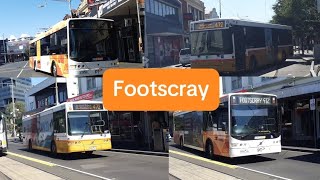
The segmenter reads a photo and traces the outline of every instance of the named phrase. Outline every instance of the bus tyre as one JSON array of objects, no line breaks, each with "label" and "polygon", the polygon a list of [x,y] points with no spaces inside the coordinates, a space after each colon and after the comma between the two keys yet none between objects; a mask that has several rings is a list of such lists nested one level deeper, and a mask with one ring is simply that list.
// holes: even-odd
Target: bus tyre
[{"label": "bus tyre", "polygon": [[38,72],[37,71],[36,65],[37,65],[36,61],[34,61],[34,62],[34,71]]},{"label": "bus tyre", "polygon": [[52,142],[51,145],[51,155],[54,157],[58,156],[57,155],[57,150],[55,142]]},{"label": "bus tyre", "polygon": [[53,62],[51,69],[51,73],[53,77],[57,77],[57,68],[55,63]]},{"label": "bus tyre", "polygon": [[286,52],[283,51],[282,54],[282,60],[281,58],[282,62],[285,62],[287,58]]},{"label": "bus tyre", "polygon": [[207,140],[206,147],[206,154],[207,158],[213,159],[214,156],[214,152],[212,142],[208,141]]},{"label": "bus tyre", "polygon": [[87,151],[84,153],[88,156],[91,156],[93,153],[93,151]]},{"label": "bus tyre", "polygon": [[32,151],[32,144],[31,140],[29,140],[28,145],[28,150],[31,151]]}]

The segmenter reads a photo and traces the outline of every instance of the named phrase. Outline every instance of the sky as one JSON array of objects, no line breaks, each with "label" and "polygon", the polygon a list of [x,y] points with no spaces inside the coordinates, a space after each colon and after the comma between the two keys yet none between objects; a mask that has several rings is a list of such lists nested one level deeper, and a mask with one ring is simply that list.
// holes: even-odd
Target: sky
[{"label": "sky", "polygon": [[[268,22],[271,20],[274,13],[272,9],[273,4],[275,4],[277,0],[221,0],[221,10],[222,18],[236,17],[253,20],[255,21]],[[218,16],[220,11],[219,0],[201,0],[204,2],[206,9],[206,13],[207,13],[213,9],[211,8],[216,8],[218,14]]]},{"label": "sky", "polygon": [[[69,13],[68,3],[62,1],[65,0],[9,0],[1,2],[0,21],[0,38],[1,40],[4,33],[5,38],[14,37],[19,37],[23,34],[31,35],[34,36],[37,32],[42,31],[41,28],[47,28],[62,20],[65,15]],[[237,17],[266,22],[271,20],[273,13],[272,6],[277,0],[221,0],[222,8],[222,17]],[[217,12],[219,13],[219,0],[202,0],[205,4],[207,12],[211,11],[213,7],[217,8]],[[72,8],[75,9],[79,6],[80,0],[72,0]],[[47,4],[45,7],[39,8],[39,6]]]},{"label": "sky", "polygon": [[[64,18],[65,14],[69,14],[69,7],[67,2],[62,2],[65,0],[7,0],[1,2],[0,21],[0,34],[1,40],[4,33],[5,38],[9,38],[11,36],[19,37],[23,34],[34,36],[37,32],[41,31],[41,28],[47,28],[55,24],[60,21]],[[80,3],[80,0],[72,0],[72,8],[76,9]],[[40,5],[46,5],[45,7],[39,8]]]},{"label": "sky", "polygon": [[31,82],[33,86],[38,84],[48,78],[37,77],[35,78],[31,78]]}]

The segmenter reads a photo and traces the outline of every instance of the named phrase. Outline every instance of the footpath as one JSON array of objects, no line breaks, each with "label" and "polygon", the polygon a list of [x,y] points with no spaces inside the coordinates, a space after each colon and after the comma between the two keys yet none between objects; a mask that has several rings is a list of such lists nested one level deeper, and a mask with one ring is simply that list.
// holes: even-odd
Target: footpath
[{"label": "footpath", "polygon": [[169,174],[177,179],[186,180],[240,180],[237,178],[229,175],[210,169],[200,166],[181,160],[171,157],[169,157]]},{"label": "footpath", "polygon": [[43,171],[30,166],[24,164],[6,157],[0,157],[0,179],[9,180],[45,180],[64,180],[61,178]]}]

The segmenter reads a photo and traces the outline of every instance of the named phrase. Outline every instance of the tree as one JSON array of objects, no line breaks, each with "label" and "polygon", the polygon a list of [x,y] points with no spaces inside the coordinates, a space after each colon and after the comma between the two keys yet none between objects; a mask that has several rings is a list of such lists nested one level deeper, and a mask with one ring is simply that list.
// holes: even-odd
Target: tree
[{"label": "tree", "polygon": [[[18,127],[21,127],[22,125],[22,116],[25,111],[25,104],[22,102],[18,102],[20,101],[16,102],[15,103],[15,116],[16,114],[15,122]],[[5,112],[7,119],[8,117],[7,122],[9,119],[13,119],[13,103],[11,103],[6,106],[6,108]]]},{"label": "tree", "polygon": [[293,35],[294,39],[298,41],[303,50],[304,48],[304,42],[310,42],[310,40],[319,40],[319,33],[317,29],[319,29],[320,19],[320,15],[317,11],[316,4],[314,0],[278,0],[273,7],[275,14],[273,17],[271,22],[274,23],[292,26],[293,30]]}]

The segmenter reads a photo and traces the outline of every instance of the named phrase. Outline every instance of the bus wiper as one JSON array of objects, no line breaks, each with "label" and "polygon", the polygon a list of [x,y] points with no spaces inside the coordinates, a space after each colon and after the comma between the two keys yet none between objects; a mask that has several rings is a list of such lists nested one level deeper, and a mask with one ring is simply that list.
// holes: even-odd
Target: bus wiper
[{"label": "bus wiper", "polygon": [[89,123],[87,122],[86,121],[85,126],[83,132],[81,136],[81,139],[83,137],[88,127],[89,127]]}]

